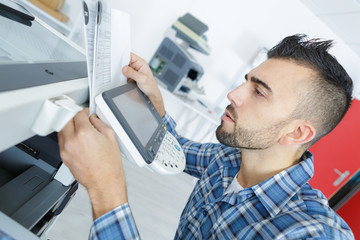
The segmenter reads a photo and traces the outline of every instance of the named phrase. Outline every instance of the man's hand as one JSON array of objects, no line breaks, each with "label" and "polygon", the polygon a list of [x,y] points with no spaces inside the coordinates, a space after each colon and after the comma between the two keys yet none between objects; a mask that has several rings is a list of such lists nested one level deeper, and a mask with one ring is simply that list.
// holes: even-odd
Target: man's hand
[{"label": "man's hand", "polygon": [[135,81],[140,89],[147,95],[157,110],[162,118],[165,114],[165,110],[161,93],[156,82],[154,78],[151,70],[145,60],[132,53],[131,52],[131,57],[129,66],[123,67],[122,71],[124,75],[128,78],[128,82]]},{"label": "man's hand", "polygon": [[77,114],[64,128],[58,135],[61,158],[63,162],[69,169],[78,182],[86,187],[92,203],[94,220],[109,211],[127,202],[126,186],[121,157],[114,132],[103,123],[97,116],[93,115],[88,119],[89,110],[85,109]]}]

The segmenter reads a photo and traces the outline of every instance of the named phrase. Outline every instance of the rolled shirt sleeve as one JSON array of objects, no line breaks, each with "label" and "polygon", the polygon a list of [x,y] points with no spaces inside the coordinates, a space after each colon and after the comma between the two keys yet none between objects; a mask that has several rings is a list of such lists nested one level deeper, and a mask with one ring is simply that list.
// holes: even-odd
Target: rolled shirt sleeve
[{"label": "rolled shirt sleeve", "polygon": [[90,229],[89,239],[94,240],[117,239],[140,239],[139,233],[134,220],[129,204],[125,203],[109,212],[96,219]]}]

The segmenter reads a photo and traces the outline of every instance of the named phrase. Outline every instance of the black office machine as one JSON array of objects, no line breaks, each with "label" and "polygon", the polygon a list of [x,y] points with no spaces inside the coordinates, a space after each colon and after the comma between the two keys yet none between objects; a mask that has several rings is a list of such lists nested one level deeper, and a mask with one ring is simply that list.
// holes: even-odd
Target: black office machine
[{"label": "black office machine", "polygon": [[187,93],[193,90],[197,91],[199,93],[203,93],[203,89],[199,88],[197,84],[204,72],[202,67],[197,62],[195,58],[189,53],[188,48],[192,48],[202,53],[209,55],[210,53],[210,48],[207,43],[207,39],[203,34],[208,30],[208,26],[203,23],[189,13],[188,13],[181,17],[171,26],[176,31],[176,35],[174,39],[166,37],[164,39],[152,58],[149,65],[154,75],[159,81],[159,83],[171,92],[180,92]]}]

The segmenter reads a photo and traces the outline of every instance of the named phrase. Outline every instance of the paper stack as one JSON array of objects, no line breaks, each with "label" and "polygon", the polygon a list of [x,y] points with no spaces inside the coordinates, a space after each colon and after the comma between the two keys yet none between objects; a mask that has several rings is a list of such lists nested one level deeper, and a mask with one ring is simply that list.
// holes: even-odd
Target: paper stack
[{"label": "paper stack", "polygon": [[85,36],[87,56],[87,60],[89,87],[89,106],[90,114],[95,113],[95,105],[94,101],[95,97],[105,91],[121,85],[126,84],[126,77],[122,75],[121,70],[124,66],[129,64],[130,60],[130,16],[126,13],[110,7],[109,4],[102,0],[83,0],[83,7],[85,22]]}]

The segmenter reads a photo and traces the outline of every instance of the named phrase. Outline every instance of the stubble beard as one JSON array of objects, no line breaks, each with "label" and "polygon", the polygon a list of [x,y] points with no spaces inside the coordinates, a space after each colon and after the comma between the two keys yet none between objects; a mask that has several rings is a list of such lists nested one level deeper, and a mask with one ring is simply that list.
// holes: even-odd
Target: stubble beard
[{"label": "stubble beard", "polygon": [[269,126],[262,128],[252,128],[246,129],[238,125],[237,118],[233,109],[230,104],[227,108],[234,117],[234,131],[226,131],[224,128],[224,124],[223,119],[220,125],[216,130],[216,136],[219,142],[225,145],[232,147],[245,149],[260,150],[269,148],[277,142],[280,131],[283,127],[289,120],[281,121]]}]

